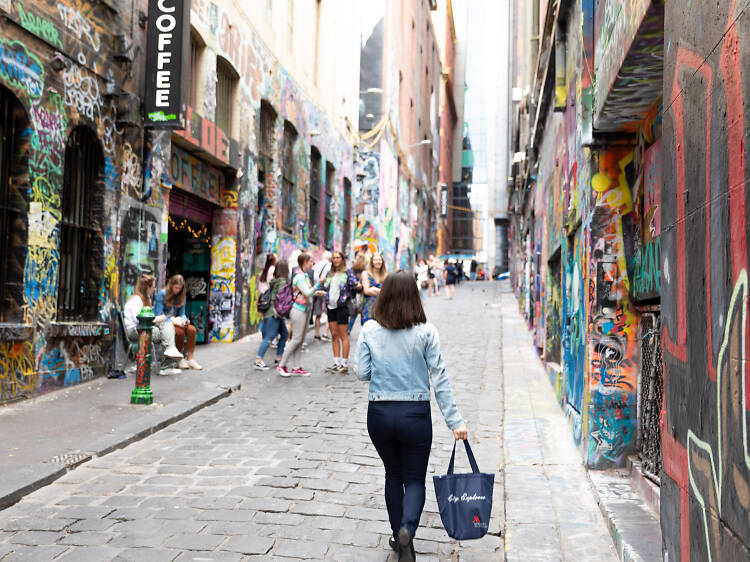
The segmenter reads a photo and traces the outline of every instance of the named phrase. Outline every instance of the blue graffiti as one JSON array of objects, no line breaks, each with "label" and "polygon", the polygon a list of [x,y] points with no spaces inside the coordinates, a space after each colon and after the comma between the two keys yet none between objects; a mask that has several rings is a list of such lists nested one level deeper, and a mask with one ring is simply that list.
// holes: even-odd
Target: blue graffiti
[{"label": "blue graffiti", "polygon": [[80,369],[75,366],[75,364],[67,358],[65,353],[59,348],[55,348],[44,354],[41,362],[42,372],[44,372],[44,380],[51,379],[58,383],[62,383],[63,386],[67,386],[81,382],[81,374]]},{"label": "blue graffiti", "polygon": [[24,45],[17,41],[9,42],[0,41],[0,78],[4,79],[10,86],[23,88],[31,98],[39,98],[43,89],[44,74],[42,64],[36,56],[26,51]]}]

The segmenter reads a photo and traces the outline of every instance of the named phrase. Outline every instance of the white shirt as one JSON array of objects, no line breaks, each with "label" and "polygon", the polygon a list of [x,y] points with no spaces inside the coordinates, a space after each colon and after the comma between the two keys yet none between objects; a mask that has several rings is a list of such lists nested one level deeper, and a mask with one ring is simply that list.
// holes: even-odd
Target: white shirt
[{"label": "white shirt", "polygon": [[125,304],[123,310],[123,314],[124,326],[126,330],[137,329],[138,325],[138,321],[137,317],[143,307],[143,302],[140,296],[133,294]]}]

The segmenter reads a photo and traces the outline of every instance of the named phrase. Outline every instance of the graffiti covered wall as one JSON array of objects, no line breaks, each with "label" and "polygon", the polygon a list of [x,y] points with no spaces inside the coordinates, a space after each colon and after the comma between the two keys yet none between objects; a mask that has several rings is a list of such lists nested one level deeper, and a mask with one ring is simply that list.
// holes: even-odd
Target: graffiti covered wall
[{"label": "graffiti covered wall", "polygon": [[[112,312],[120,305],[119,234],[118,206],[119,192],[140,194],[142,136],[138,127],[117,128],[118,114],[127,122],[130,103],[137,105],[137,83],[130,72],[132,55],[141,40],[126,33],[118,15],[105,5],[71,0],[6,3],[10,10],[0,22],[0,87],[5,88],[18,107],[18,124],[23,123],[22,135],[15,144],[16,181],[27,189],[16,194],[25,203],[25,228],[18,224],[11,257],[7,256],[23,274],[18,286],[24,287],[22,293],[12,294],[14,305],[5,311],[0,348],[0,403],[90,379],[103,373],[109,363],[114,318]],[[97,176],[91,183],[89,224],[92,229],[89,254],[76,267],[87,268],[97,297],[94,310],[74,310],[66,314],[78,319],[59,322],[58,288],[67,281],[60,271],[61,256],[71,252],[61,237],[66,159],[73,130],[86,130],[96,138]],[[115,57],[113,36],[128,36],[129,44]],[[113,96],[115,83],[122,95]]]},{"label": "graffiti covered wall", "polygon": [[748,198],[750,194],[750,163],[747,140],[750,134],[750,12],[743,1],[725,0],[710,4],[679,0],[666,3],[665,30],[666,53],[662,150],[661,237],[665,390],[662,430],[664,465],[661,490],[661,515],[664,556],[670,560],[747,560],[750,556],[750,462],[748,455],[748,307]]}]

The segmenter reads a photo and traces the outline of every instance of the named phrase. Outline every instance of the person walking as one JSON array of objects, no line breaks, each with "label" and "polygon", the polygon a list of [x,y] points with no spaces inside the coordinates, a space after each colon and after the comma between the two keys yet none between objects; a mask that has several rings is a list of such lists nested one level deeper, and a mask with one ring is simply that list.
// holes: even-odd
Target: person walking
[{"label": "person walking", "polygon": [[[349,299],[349,318],[348,322],[347,333],[350,335],[358,314],[362,317],[365,298],[364,297],[363,288],[364,284],[362,282],[362,288],[356,291],[353,300]],[[360,252],[356,257],[352,266],[352,270],[357,280],[361,282],[362,275],[368,267],[369,263],[367,256],[364,252]]]},{"label": "person walking", "polygon": [[174,332],[175,345],[179,351],[186,356],[179,360],[178,369],[189,369],[202,370],[203,368],[194,358],[197,336],[197,331],[185,314],[186,292],[185,280],[182,275],[177,274],[170,277],[165,287],[156,294],[154,306],[154,314],[158,316],[162,315],[166,316],[166,321],[172,324]]},{"label": "person walking", "polygon": [[369,267],[361,275],[362,291],[365,297],[361,317],[362,326],[371,319],[372,311],[377,298],[381,290],[382,284],[388,275],[386,265],[384,260],[382,254],[378,252],[372,256]]},{"label": "person walking", "polygon": [[475,281],[477,277],[477,273],[478,263],[473,257],[470,263],[470,273],[469,278],[471,281]]},{"label": "person walking", "polygon": [[327,277],[316,288],[326,290],[327,315],[332,338],[333,362],[326,370],[327,372],[344,374],[348,373],[348,359],[350,348],[349,337],[347,331],[349,313],[347,305],[347,300],[352,297],[360,284],[356,279],[352,270],[347,268],[346,259],[342,252],[337,251],[332,254],[332,266]]},{"label": "person walking", "polygon": [[[316,295],[313,300],[314,329],[315,329],[314,341],[330,341],[330,337],[325,333],[320,333],[322,315],[324,311],[325,297]],[[331,267],[331,252],[327,251],[322,254],[321,259],[313,266],[313,286],[317,286],[323,282],[328,275]]]},{"label": "person walking", "polygon": [[457,269],[455,264],[455,260],[451,259],[447,260],[444,266],[445,275],[446,291],[446,297],[449,299],[453,299],[455,295],[455,288],[457,280]]},{"label": "person walking", "polygon": [[280,316],[273,305],[274,301],[280,290],[289,283],[289,267],[287,261],[279,261],[274,268],[273,279],[270,280],[269,288],[271,292],[271,306],[263,313],[262,334],[263,338],[257,353],[254,364],[254,369],[264,371],[270,368],[264,361],[264,356],[272,341],[279,335],[279,340],[274,364],[278,366],[284,353],[284,349],[288,338],[288,330],[286,324],[286,319]]},{"label": "person walking", "polygon": [[420,298],[424,299],[427,290],[429,286],[429,272],[428,267],[426,262],[423,258],[420,259],[416,268],[416,274],[417,282],[419,289]]},{"label": "person walking", "polygon": [[[316,293],[310,283],[307,273],[313,266],[311,254],[304,252],[298,255],[298,269],[292,280],[293,304],[290,313],[290,322],[293,328],[291,340],[285,349],[276,371],[283,377],[298,376],[310,376],[309,372],[302,368],[300,360],[302,347],[308,326],[308,313],[309,299]],[[323,290],[319,292],[320,296],[324,294]],[[291,370],[287,367],[291,363]]]},{"label": "person walking", "polygon": [[430,406],[430,385],[434,388],[435,397],[448,427],[456,440],[469,438],[467,429],[455,403],[441,352],[438,330],[427,321],[413,277],[404,271],[386,277],[373,310],[373,318],[362,327],[356,347],[354,369],[358,380],[369,381],[367,424],[369,436],[383,463],[385,471],[385,501],[392,533],[388,544],[399,553],[399,562],[411,562],[416,559],[413,542],[425,502],[425,480],[432,440],[432,424]]}]

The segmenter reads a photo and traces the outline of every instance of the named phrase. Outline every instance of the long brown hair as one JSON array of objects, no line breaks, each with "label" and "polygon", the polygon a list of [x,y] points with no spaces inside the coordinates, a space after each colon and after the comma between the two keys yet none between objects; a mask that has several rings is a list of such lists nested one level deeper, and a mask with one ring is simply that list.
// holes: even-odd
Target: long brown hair
[{"label": "long brown hair", "polygon": [[136,283],[133,294],[138,295],[141,299],[144,306],[151,306],[151,300],[148,292],[155,284],[155,278],[149,274],[141,274]]},{"label": "long brown hair", "polygon": [[[170,306],[176,306],[180,307],[185,304],[186,296],[186,290],[185,281],[182,275],[176,274],[170,277],[165,287],[165,305]],[[176,285],[181,285],[182,287],[181,291],[176,295],[174,295],[172,289]]]},{"label": "long brown hair", "polygon": [[268,277],[268,273],[271,267],[275,265],[277,261],[276,255],[272,253],[267,253],[265,264],[259,279],[261,283],[269,281]]},{"label": "long brown hair", "polygon": [[427,321],[414,277],[408,273],[401,270],[385,278],[380,292],[375,302],[371,316],[383,327],[396,330],[409,328]]},{"label": "long brown hair", "polygon": [[287,261],[283,260],[277,262],[274,271],[274,279],[288,279],[289,275],[289,266]]},{"label": "long brown hair", "polygon": [[[381,252],[376,252],[371,258],[369,264],[367,268],[368,273],[377,281],[382,283],[388,275],[387,267],[385,261]],[[375,256],[380,256],[382,264],[380,270],[376,272],[374,265],[374,260]]]},{"label": "long brown hair", "polygon": [[328,277],[332,277],[335,273],[340,272],[346,272],[347,269],[346,258],[342,251],[335,251],[332,253],[332,257],[335,255],[339,255],[342,261],[341,269],[337,270],[335,268],[333,265],[333,261],[329,272]]},{"label": "long brown hair", "polygon": [[368,268],[368,258],[364,252],[360,252],[356,257],[352,267],[353,272],[358,276],[364,271]]}]

